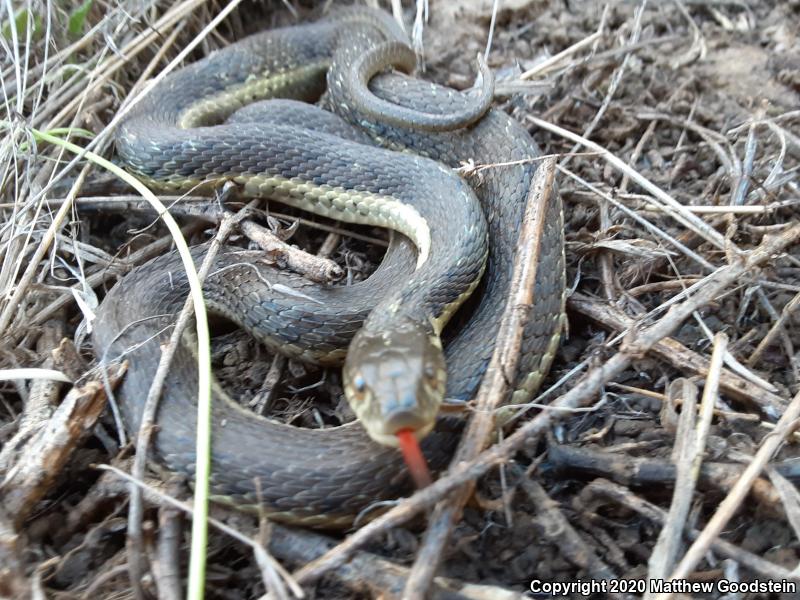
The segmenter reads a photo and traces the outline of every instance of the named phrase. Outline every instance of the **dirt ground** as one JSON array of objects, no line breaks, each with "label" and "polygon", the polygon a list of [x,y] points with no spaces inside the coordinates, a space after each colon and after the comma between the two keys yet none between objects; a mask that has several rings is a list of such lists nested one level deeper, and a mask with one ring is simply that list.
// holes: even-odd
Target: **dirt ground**
[{"label": "dirt ground", "polygon": [[[544,153],[558,155],[558,184],[565,207],[569,326],[537,403],[506,428],[503,439],[545,414],[543,427],[482,476],[442,555],[435,598],[531,598],[531,582],[629,581],[605,592],[564,594],[571,598],[643,598],[639,584],[678,572],[680,581],[713,583],[713,591],[676,594],[673,598],[800,599],[800,495],[796,420],[800,414],[800,82],[800,1],[620,2],[501,0],[494,16],[492,0],[431,1],[420,39],[428,78],[461,89],[473,84],[476,60],[494,30],[487,62],[496,74],[496,103],[528,128]],[[85,161],[43,195],[38,193],[69,159],[41,142],[35,153],[24,125],[46,130],[72,126],[100,133],[140,76],[156,74],[221,10],[219,3],[186,2],[186,15],[161,23],[169,4],[123,3],[107,13],[96,3],[79,19],[75,9],[58,9],[46,34],[44,15],[24,20],[4,20],[4,121],[0,290],[0,369],[43,367],[83,377],[94,359],[82,320],[115,279],[114,258],[154,246],[166,233],[146,217],[75,210],[59,216],[58,209]],[[75,598],[136,598],[129,581],[127,486],[115,475],[95,468],[106,463],[130,471],[130,449],[119,449],[112,416],[84,378],[80,388],[4,377],[0,386],[0,597]],[[303,589],[309,598],[398,598],[426,531],[422,518],[373,536],[350,567],[338,567]],[[160,598],[181,597],[169,584],[187,575],[189,524],[150,497],[145,505],[142,548],[147,563],[141,590]],[[273,391],[273,410],[302,425],[336,421],[346,409],[324,400],[337,394],[337,378],[289,361]],[[263,569],[247,545],[213,529],[208,550],[208,598],[259,598],[264,596]],[[316,18],[333,3],[243,3],[189,56],[194,59],[264,27]],[[213,350],[217,376],[248,403],[277,363],[247,337],[231,331],[217,336]],[[270,550],[292,572],[344,537],[265,527],[252,517],[214,507],[212,514],[248,537],[269,541]],[[364,277],[380,260],[381,246],[344,235],[331,254],[354,278]],[[95,201],[132,193],[90,168],[77,196]],[[185,483],[152,469],[147,483],[182,499],[190,497]],[[325,232],[301,224],[291,242],[313,251],[326,239]],[[718,582],[776,583],[775,591],[725,591]],[[41,63],[70,48],[42,85]],[[74,75],[98,64],[96,86]],[[152,35],[142,50],[130,45],[139,32]],[[70,415],[54,410],[67,398],[76,403]],[[569,411],[542,408],[567,397]],[[416,7],[404,2],[405,22],[412,24]],[[45,231],[56,221],[59,233],[52,244]],[[285,231],[291,215],[269,225]],[[195,227],[193,240],[208,239]],[[108,143],[98,152],[112,158]]]}]

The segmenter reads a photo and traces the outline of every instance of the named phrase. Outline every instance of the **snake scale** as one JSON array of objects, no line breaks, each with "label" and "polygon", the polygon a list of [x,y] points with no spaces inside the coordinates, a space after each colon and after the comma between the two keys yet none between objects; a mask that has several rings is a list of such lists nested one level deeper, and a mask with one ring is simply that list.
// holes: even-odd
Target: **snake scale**
[{"label": "snake scale", "polygon": [[[297,428],[262,418],[238,406],[214,383],[211,497],[242,509],[259,509],[278,520],[326,528],[346,527],[371,503],[398,497],[408,490],[409,479],[397,449],[383,445],[399,427],[415,429],[431,467],[444,468],[459,437],[460,421],[435,415],[437,404],[418,406],[418,395],[467,400],[474,395],[491,356],[510,281],[522,216],[538,150],[526,130],[503,112],[491,108],[471,125],[445,131],[406,125],[361,108],[372,99],[385,109],[432,115],[467,114],[476,101],[468,95],[394,71],[364,74],[395,52],[403,35],[385,13],[364,9],[345,9],[318,22],[263,32],[240,41],[166,77],[131,111],[118,130],[117,151],[128,168],[157,190],[188,190],[233,180],[246,196],[272,199],[339,220],[383,226],[397,231],[380,266],[367,280],[350,285],[322,286],[259,262],[256,253],[232,246],[224,247],[203,287],[208,309],[232,319],[270,348],[296,359],[333,366],[345,360],[344,383],[360,422],[319,430]],[[104,360],[126,357],[129,370],[116,392],[126,426],[136,432],[163,344],[189,290],[178,256],[171,252],[131,271],[106,295],[98,310],[93,335],[94,351]],[[539,265],[512,401],[525,401],[536,389],[552,361],[564,320],[563,216],[555,193],[540,240]],[[194,474],[197,376],[191,338],[179,346],[160,401],[154,445],[158,459],[173,471]],[[471,314],[455,331],[441,330],[454,309],[473,291],[485,270]],[[486,169],[472,187],[451,169],[466,161],[514,164]],[[311,104],[322,96],[327,112]],[[197,262],[204,250],[193,249]]]}]

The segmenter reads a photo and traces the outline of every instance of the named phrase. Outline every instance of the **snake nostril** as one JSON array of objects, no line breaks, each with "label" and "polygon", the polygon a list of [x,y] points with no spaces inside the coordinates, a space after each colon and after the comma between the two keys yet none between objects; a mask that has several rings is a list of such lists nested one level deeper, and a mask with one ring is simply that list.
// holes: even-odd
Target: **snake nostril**
[{"label": "snake nostril", "polygon": [[402,410],[411,412],[416,410],[418,408],[419,404],[415,395],[411,393],[409,393],[404,396],[400,402],[400,406]]}]

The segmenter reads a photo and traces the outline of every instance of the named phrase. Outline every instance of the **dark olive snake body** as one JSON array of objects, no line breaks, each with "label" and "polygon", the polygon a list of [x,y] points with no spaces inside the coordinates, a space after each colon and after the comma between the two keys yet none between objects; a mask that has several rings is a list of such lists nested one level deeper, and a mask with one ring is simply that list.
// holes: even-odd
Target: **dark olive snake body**
[{"label": "dark olive snake body", "polygon": [[[185,190],[204,182],[234,181],[250,196],[267,197],[345,221],[387,226],[406,235],[394,235],[383,262],[368,280],[349,286],[322,286],[258,263],[253,252],[227,246],[220,254],[204,287],[208,310],[229,316],[273,350],[304,361],[340,364],[353,337],[367,340],[361,353],[351,347],[349,388],[359,387],[361,372],[378,374],[377,387],[402,384],[402,368],[422,369],[421,387],[437,388],[444,376],[437,360],[402,352],[392,343],[375,346],[386,327],[422,354],[435,351],[440,327],[486,271],[477,293],[482,294],[467,323],[457,331],[445,331],[446,397],[468,401],[474,394],[490,358],[507,294],[522,215],[536,164],[537,149],[526,130],[501,111],[490,110],[473,125],[451,131],[428,131],[391,124],[362,112],[350,65],[382,41],[397,41],[399,34],[381,13],[358,8],[313,24],[264,32],[241,41],[169,76],[136,106],[119,130],[116,149],[129,168],[156,188]],[[343,527],[371,503],[398,497],[408,490],[408,479],[398,450],[375,443],[359,423],[321,430],[300,429],[263,419],[237,406],[215,384],[212,421],[212,496],[241,508],[259,508],[275,519],[321,527]],[[109,292],[98,310],[93,336],[97,354],[109,360],[124,355],[130,367],[116,394],[128,429],[137,431],[148,390],[175,315],[189,290],[177,254],[165,255],[131,271]],[[564,319],[563,225],[559,201],[548,204],[529,322],[525,330],[514,402],[528,399],[550,367]],[[160,401],[155,449],[160,460],[176,472],[194,473],[197,373],[189,341],[178,349]],[[403,107],[441,114],[463,111],[471,103],[463,94],[404,75],[389,73],[374,77],[369,84],[378,99]],[[434,470],[445,467],[457,440],[458,424],[442,418],[421,444]],[[479,163],[521,163],[485,170],[474,191],[449,169],[469,160]],[[392,427],[374,424],[381,409],[360,406],[360,420],[379,429],[375,439],[415,418],[402,411]],[[326,89],[325,103],[334,114],[287,99],[241,107],[264,97],[314,101]],[[298,293],[282,294],[274,290],[292,287]],[[199,263],[203,248],[194,250]]]}]

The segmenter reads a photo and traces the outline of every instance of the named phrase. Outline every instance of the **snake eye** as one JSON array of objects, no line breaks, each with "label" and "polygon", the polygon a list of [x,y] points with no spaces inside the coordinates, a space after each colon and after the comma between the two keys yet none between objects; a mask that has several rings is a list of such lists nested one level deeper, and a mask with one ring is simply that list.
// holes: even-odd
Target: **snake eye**
[{"label": "snake eye", "polygon": [[431,364],[425,366],[424,372],[425,376],[429,379],[434,379],[437,373],[436,370],[435,366]]},{"label": "snake eye", "polygon": [[353,386],[357,392],[364,392],[366,388],[366,382],[362,375],[356,375],[353,380]]}]

